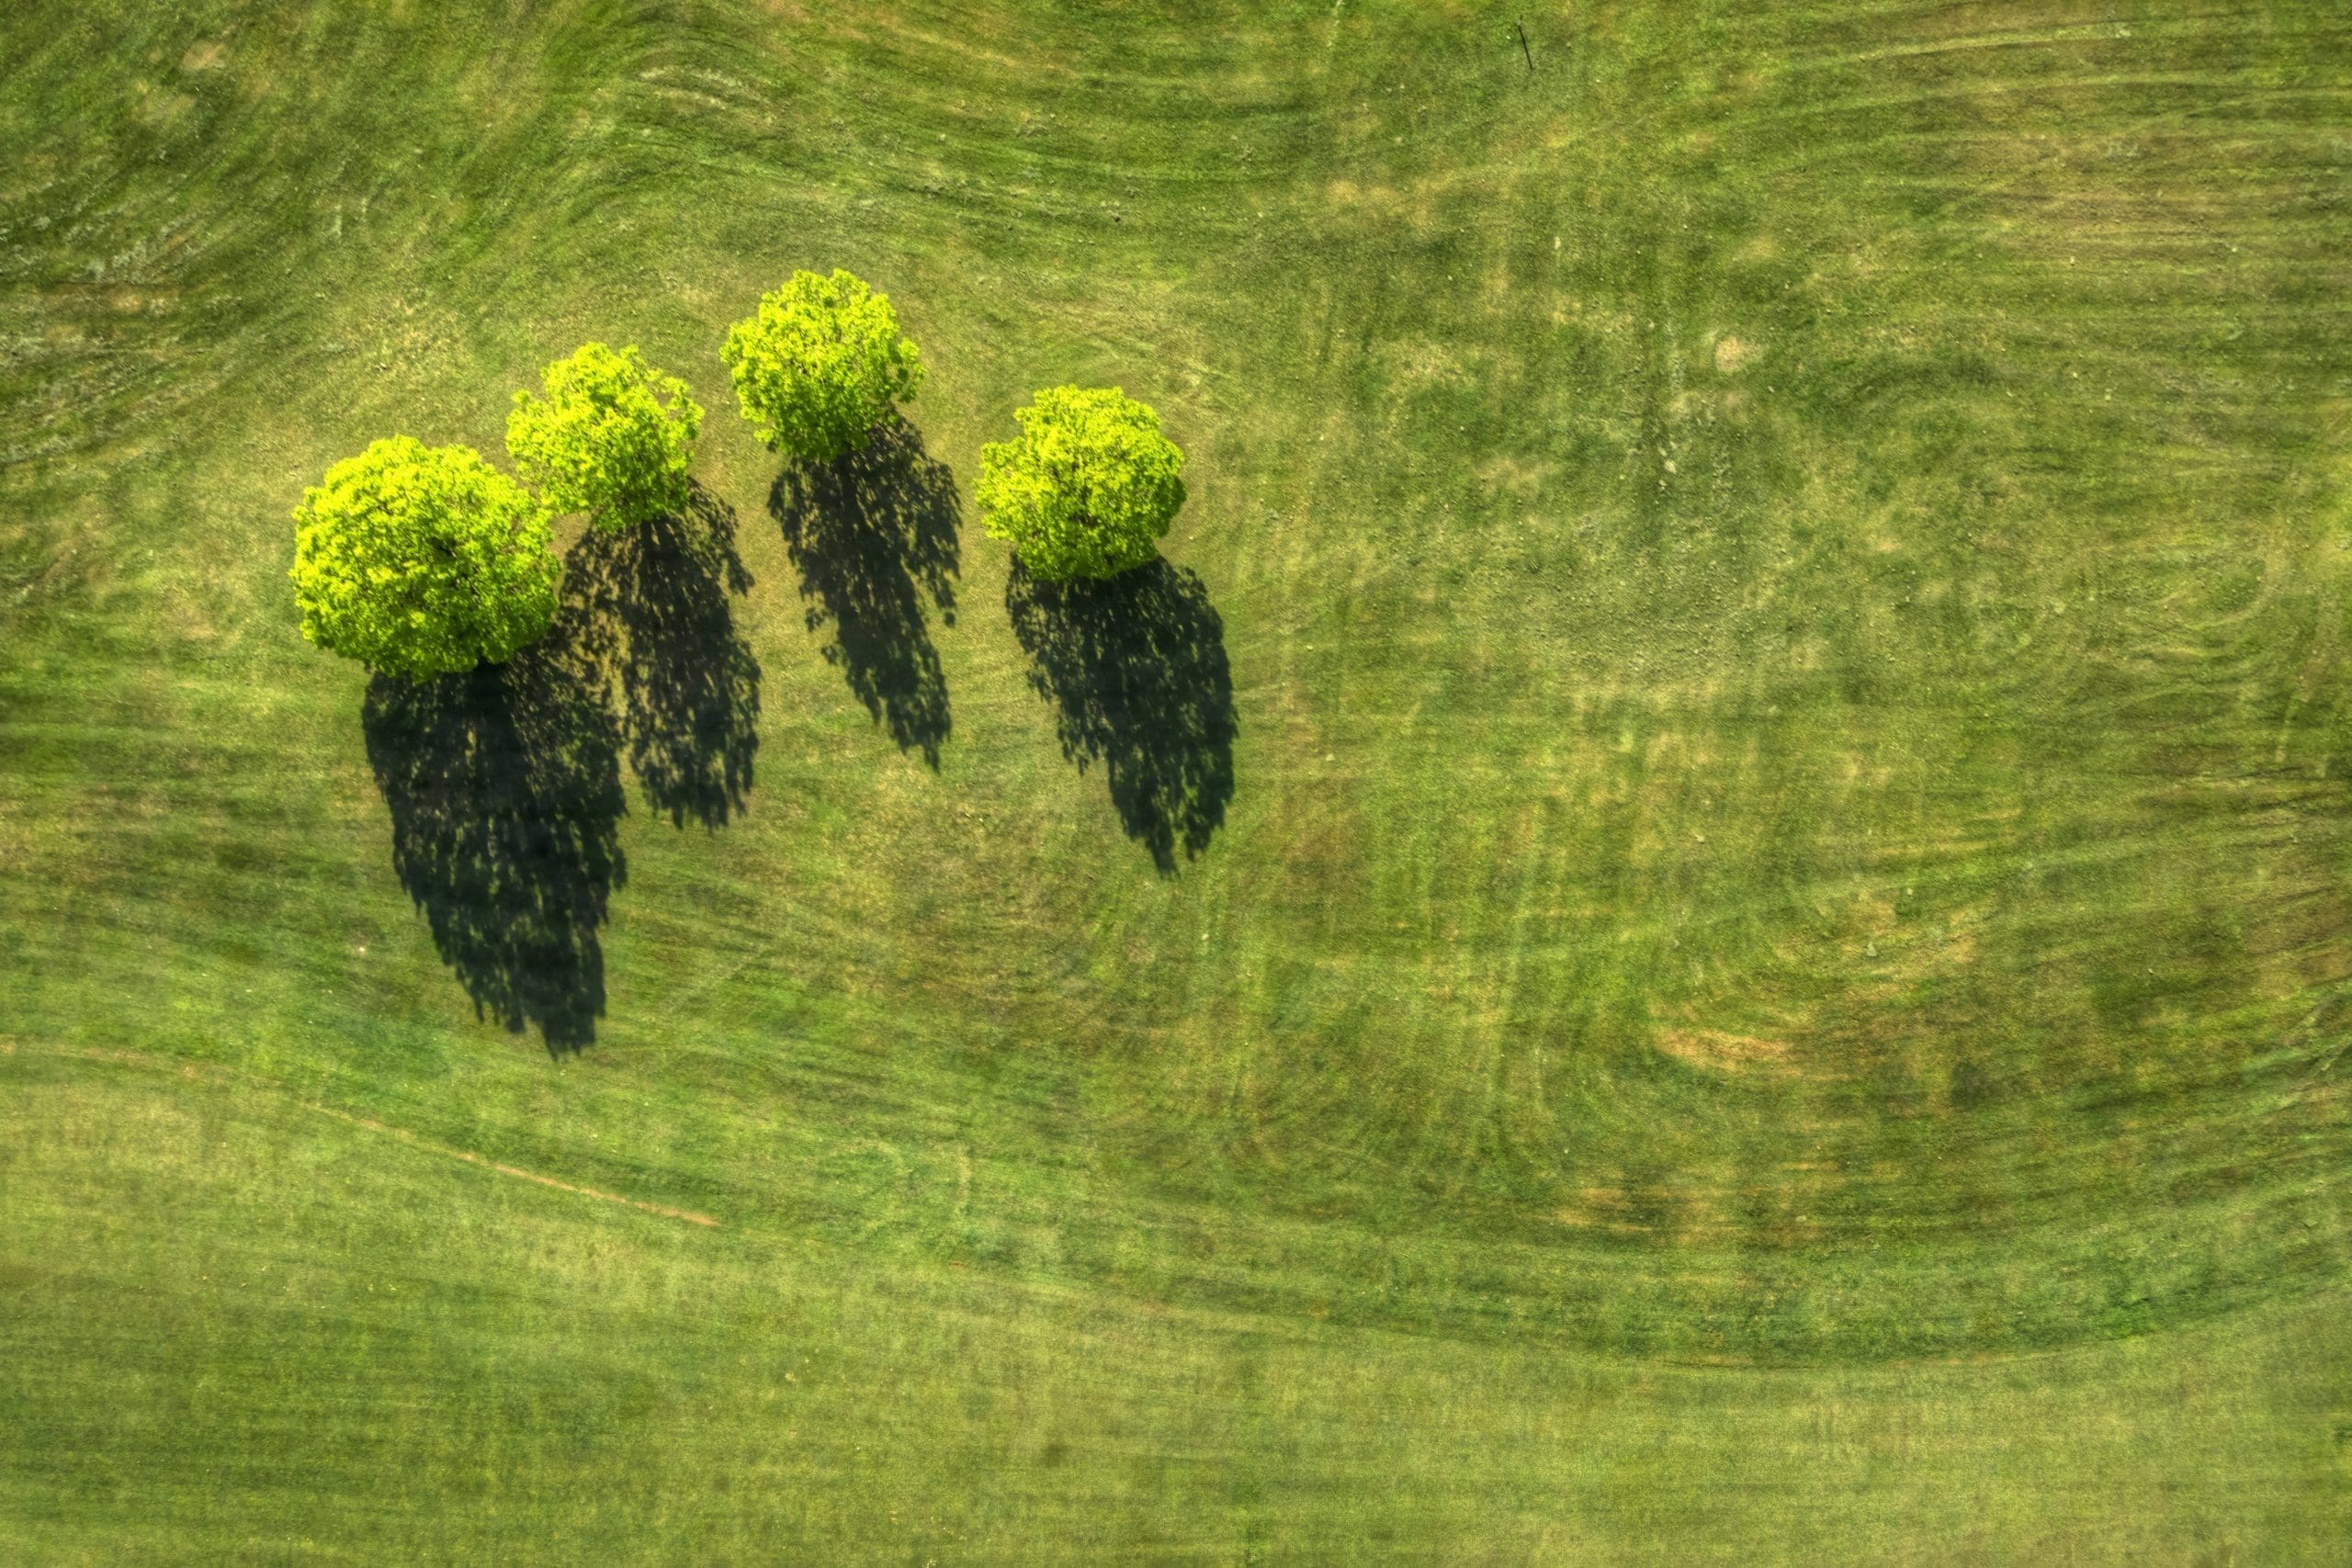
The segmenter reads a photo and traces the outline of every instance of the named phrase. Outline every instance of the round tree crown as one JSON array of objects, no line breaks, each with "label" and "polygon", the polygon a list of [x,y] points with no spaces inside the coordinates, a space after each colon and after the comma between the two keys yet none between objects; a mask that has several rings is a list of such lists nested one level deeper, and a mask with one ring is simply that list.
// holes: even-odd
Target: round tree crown
[{"label": "round tree crown", "polygon": [[703,414],[683,380],[649,367],[634,345],[616,352],[594,341],[545,368],[543,398],[517,390],[506,430],[507,451],[526,481],[537,487],[546,503],[557,513],[586,513],[599,526],[616,528],[683,509],[686,502],[691,448]]},{"label": "round tree crown", "polygon": [[395,435],[329,468],[321,485],[308,489],[296,511],[296,558],[291,572],[306,639],[390,675],[415,680],[503,661],[544,633],[554,613],[557,573],[548,513],[525,490],[468,446],[426,447],[413,438]]},{"label": "round tree crown", "polygon": [[1022,432],[1015,440],[984,446],[977,492],[988,535],[1009,542],[1031,574],[1046,581],[1111,577],[1150,560],[1185,497],[1182,452],[1161,434],[1156,412],[1118,389],[1067,386],[1038,391],[1030,405],[1015,412]]},{"label": "round tree crown", "polygon": [[847,271],[835,270],[829,277],[797,270],[784,286],[763,298],[754,315],[733,325],[721,353],[733,378],[741,412],[764,443],[805,458],[826,462],[864,446],[871,432],[899,404],[913,398],[924,376],[917,345],[901,333],[889,299]]}]

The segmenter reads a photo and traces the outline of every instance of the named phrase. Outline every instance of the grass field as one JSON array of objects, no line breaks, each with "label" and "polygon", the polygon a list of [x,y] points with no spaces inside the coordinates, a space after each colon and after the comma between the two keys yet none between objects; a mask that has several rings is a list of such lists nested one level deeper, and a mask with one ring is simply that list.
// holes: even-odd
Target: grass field
[{"label": "grass field", "polygon": [[[27,3],[0,18],[0,1548],[6,1560],[2325,1563],[2352,1540],[2352,13],[2332,2],[1339,4]],[[391,431],[497,449],[509,392],[586,338],[639,344],[709,407],[695,514],[653,543],[574,546],[561,646],[509,675],[406,693],[301,644],[287,581],[293,502],[328,463]],[[1107,603],[1045,603],[968,506],[978,452],[1035,386],[1123,384],[1188,451],[1191,496],[1157,571]],[[786,468],[735,419],[718,344],[791,268],[843,265],[888,290],[932,369],[910,425],[851,476]]]}]

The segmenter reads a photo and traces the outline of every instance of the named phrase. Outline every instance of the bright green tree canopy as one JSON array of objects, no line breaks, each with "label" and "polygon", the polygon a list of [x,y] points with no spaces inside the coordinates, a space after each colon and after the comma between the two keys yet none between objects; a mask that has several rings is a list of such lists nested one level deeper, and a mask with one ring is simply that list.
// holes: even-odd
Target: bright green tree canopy
[{"label": "bright green tree canopy", "polygon": [[1149,560],[1185,498],[1182,452],[1162,434],[1155,411],[1117,389],[1064,386],[1037,392],[1031,405],[1015,412],[1022,432],[1014,441],[984,445],[977,491],[988,535],[1009,542],[1031,574],[1046,581],[1111,577]]},{"label": "bright green tree canopy", "polygon": [[543,398],[516,391],[506,431],[507,450],[526,480],[538,487],[547,504],[558,513],[587,513],[599,526],[616,528],[684,508],[691,448],[703,415],[683,380],[649,367],[633,345],[616,352],[594,341],[545,368]]},{"label": "bright green tree canopy", "polygon": [[734,324],[721,354],[733,377],[742,414],[767,444],[805,458],[825,462],[863,446],[871,431],[899,404],[913,398],[924,375],[916,344],[902,334],[888,298],[846,271],[836,270],[828,277],[797,270],[783,287],[763,298],[755,315]]},{"label": "bright green tree canopy", "polygon": [[291,572],[306,639],[389,674],[414,680],[503,661],[544,633],[553,615],[559,566],[551,552],[548,513],[524,489],[468,446],[426,447],[413,437],[394,436],[330,468],[322,485],[308,489],[296,511],[296,559]]}]

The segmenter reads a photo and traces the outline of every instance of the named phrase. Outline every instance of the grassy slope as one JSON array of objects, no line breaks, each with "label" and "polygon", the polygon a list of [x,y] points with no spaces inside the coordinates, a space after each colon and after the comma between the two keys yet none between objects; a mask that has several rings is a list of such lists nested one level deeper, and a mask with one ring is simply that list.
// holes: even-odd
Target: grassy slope
[{"label": "grassy slope", "polygon": [[[1946,1560],[2295,1560],[2346,1527],[2345,859],[2339,618],[2346,462],[2346,28],[2329,7],[1621,6],[1532,19],[1532,77],[1491,14],[1417,7],[921,10],[571,5],[446,18],[440,6],[28,16],[0,30],[6,511],[0,523],[0,993],[6,1315],[0,1526],[46,1558],[119,1550],[658,1555],[690,1527],[719,1556],[818,1540],[944,1558],[1141,1547],[1642,1560],[1702,1549]],[[1204,576],[1235,672],[1237,794],[1208,853],[1165,879],[1057,746],[1003,616],[1001,554],[967,526],[955,624],[933,617],[955,721],[936,775],[868,723],[811,629],[765,501],[774,461],[714,417],[702,471],[739,513],[764,719],[749,813],[709,833],[636,804],[604,951],[611,1008],[590,1051],[562,1063],[475,1021],[396,880],[358,728],[362,677],[300,647],[284,601],[285,508],[325,461],[388,428],[494,447],[506,389],[584,335],[637,341],[724,412],[718,336],[784,268],[844,264],[891,289],[935,368],[917,420],[958,475],[1030,385],[1114,379],[1160,405],[1198,480],[1170,555]],[[713,1231],[496,1175],[440,1147],[720,1219]]]}]

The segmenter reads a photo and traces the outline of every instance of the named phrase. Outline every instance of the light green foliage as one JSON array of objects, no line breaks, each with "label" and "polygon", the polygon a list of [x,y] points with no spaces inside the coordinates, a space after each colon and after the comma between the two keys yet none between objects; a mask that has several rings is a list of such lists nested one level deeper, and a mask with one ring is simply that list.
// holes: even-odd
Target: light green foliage
[{"label": "light green foliage", "polygon": [[684,508],[686,502],[691,449],[703,416],[683,380],[649,366],[633,345],[616,352],[601,342],[591,342],[543,372],[544,398],[517,390],[506,429],[507,450],[526,480],[538,487],[545,503],[557,513],[587,513],[597,525],[617,528]]},{"label": "light green foliage", "polygon": [[524,489],[468,446],[427,447],[411,436],[394,436],[330,468],[322,485],[307,489],[297,510],[296,558],[292,572],[306,639],[389,674],[415,679],[503,661],[544,632],[554,612],[557,572],[547,513]]},{"label": "light green foliage", "polygon": [[[1524,8],[1535,72],[1507,33],[1427,0],[1102,8],[1045,0],[554,5],[13,4],[0,10],[0,1563],[1187,1561],[1746,1567],[2341,1563],[2352,1530],[2352,248],[2343,242],[2352,6],[1856,6],[1838,0]],[[937,485],[877,434],[793,560],[764,511],[777,463],[747,437],[697,445],[695,471],[744,512],[741,600],[666,525],[591,536],[631,570],[503,670],[453,679],[374,754],[356,671],[291,635],[286,515],[320,469],[396,429],[487,446],[513,389],[623,310],[653,363],[715,359],[729,324],[806,255],[838,257],[922,304],[927,449],[954,467],[967,511],[956,624],[914,628]],[[977,538],[976,461],[1038,386],[1134,380],[1201,468],[1179,521],[1201,591],[1151,566],[1001,603],[1005,546]],[[565,1065],[480,1016],[395,863],[394,804],[485,943],[548,967],[593,959],[607,1008]],[[1193,779],[1219,623],[1230,655],[1233,791],[1221,827],[1162,875],[1105,781]],[[729,603],[759,684],[748,809],[718,831],[679,830],[630,748],[691,758],[728,710]],[[939,775],[874,724],[935,656],[953,724]]]},{"label": "light green foliage", "polygon": [[863,446],[868,434],[894,407],[914,397],[924,375],[916,344],[900,332],[889,299],[847,271],[836,269],[829,277],[797,270],[785,285],[763,298],[754,316],[734,323],[721,354],[734,379],[743,416],[770,446],[808,459],[826,461]]},{"label": "light green foliage", "polygon": [[1065,386],[1037,392],[1032,404],[1015,412],[1023,433],[1015,440],[984,446],[977,492],[989,536],[1010,542],[1031,574],[1048,581],[1114,576],[1150,559],[1185,498],[1182,452],[1161,434],[1156,412],[1118,389]]}]

